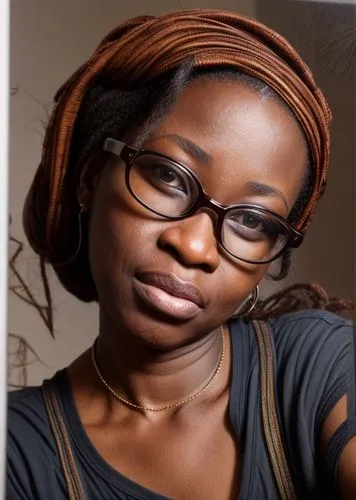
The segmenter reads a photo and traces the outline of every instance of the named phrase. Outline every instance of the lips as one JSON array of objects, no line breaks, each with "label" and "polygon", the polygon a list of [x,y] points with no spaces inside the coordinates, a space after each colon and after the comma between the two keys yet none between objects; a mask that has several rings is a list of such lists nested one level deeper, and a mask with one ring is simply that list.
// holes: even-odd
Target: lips
[{"label": "lips", "polygon": [[141,273],[137,275],[138,279],[144,283],[161,289],[173,296],[191,301],[203,309],[205,305],[203,298],[198,288],[192,284],[184,281],[172,275],[161,273],[145,272],[147,273]]},{"label": "lips", "polygon": [[134,281],[135,289],[140,299],[155,310],[177,319],[186,320],[196,316],[202,308],[206,305],[202,295],[197,287],[174,276],[163,273],[151,272],[146,272],[137,274]]}]

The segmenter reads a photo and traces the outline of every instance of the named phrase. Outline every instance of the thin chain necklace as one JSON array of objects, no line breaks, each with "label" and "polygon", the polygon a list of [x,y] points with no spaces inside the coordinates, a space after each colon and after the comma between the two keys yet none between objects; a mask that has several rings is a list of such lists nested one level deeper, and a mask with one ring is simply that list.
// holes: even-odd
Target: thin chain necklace
[{"label": "thin chain necklace", "polygon": [[180,407],[201,395],[208,390],[218,376],[221,370],[225,355],[226,344],[223,326],[220,328],[222,340],[221,353],[219,362],[212,376],[204,387],[194,394],[186,398],[175,403],[165,405],[161,407],[149,407],[138,405],[126,399],[118,394],[106,381],[99,370],[96,359],[96,340],[94,343],[91,350],[92,360],[95,370],[101,382],[112,394],[117,400],[126,405],[137,410],[146,411],[158,412]]}]

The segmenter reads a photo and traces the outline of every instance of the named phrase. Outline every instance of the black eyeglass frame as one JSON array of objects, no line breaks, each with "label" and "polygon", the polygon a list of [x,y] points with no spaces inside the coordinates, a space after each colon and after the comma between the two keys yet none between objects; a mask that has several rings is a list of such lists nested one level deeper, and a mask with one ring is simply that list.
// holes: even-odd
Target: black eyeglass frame
[{"label": "black eyeglass frame", "polygon": [[[134,148],[121,141],[109,137],[104,140],[103,150],[123,160],[125,164],[125,181],[127,189],[134,199],[150,211],[161,217],[170,220],[181,220],[194,214],[200,209],[204,208],[214,213],[217,219],[216,224],[216,234],[218,242],[227,253],[238,260],[252,264],[267,264],[279,258],[288,247],[296,248],[300,246],[303,241],[304,236],[291,226],[286,219],[263,207],[252,204],[238,204],[229,206],[225,206],[221,204],[207,195],[195,173],[186,166],[164,154],[158,153],[154,151]],[[130,183],[130,171],[137,157],[147,154],[165,159],[181,169],[194,180],[198,189],[198,193],[196,201],[186,212],[179,216],[167,216],[157,211],[145,203],[132,189]],[[247,209],[256,210],[277,219],[287,231],[287,238],[285,243],[277,253],[276,255],[262,261],[253,261],[239,257],[234,254],[224,245],[222,236],[222,228],[226,215],[231,211],[237,209]]]}]

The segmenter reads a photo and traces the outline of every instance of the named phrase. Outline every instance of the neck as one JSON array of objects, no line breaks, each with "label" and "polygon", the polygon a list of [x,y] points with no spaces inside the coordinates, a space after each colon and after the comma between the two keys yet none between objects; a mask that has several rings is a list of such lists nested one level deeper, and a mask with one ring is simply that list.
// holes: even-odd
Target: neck
[{"label": "neck", "polygon": [[122,398],[132,404],[131,409],[154,408],[176,408],[194,399],[203,399],[203,393],[216,393],[217,383],[223,364],[227,342],[223,328],[217,328],[205,336],[180,347],[163,351],[135,343],[126,341],[128,337],[103,328],[103,323],[95,346],[94,361],[102,378],[101,382],[106,386],[108,397]]}]

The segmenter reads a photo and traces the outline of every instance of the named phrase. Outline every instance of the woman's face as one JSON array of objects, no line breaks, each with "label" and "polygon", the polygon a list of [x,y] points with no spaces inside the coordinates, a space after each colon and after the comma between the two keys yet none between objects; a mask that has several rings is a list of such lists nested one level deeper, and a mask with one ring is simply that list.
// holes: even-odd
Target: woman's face
[{"label": "woman's face", "polygon": [[[102,321],[114,331],[151,346],[166,350],[178,347],[209,332],[230,317],[249,295],[265,274],[268,266],[247,264],[231,258],[220,247],[215,236],[215,218],[210,212],[201,211],[183,220],[173,221],[160,218],[140,205],[127,191],[124,178],[125,166],[121,161],[104,169],[96,184],[91,211],[90,236],[89,243],[92,272],[97,287]],[[302,187],[307,161],[307,150],[304,137],[294,119],[277,100],[261,96],[253,90],[237,82],[222,82],[202,79],[193,82],[182,92],[170,114],[144,144],[144,148],[166,155],[188,166],[196,174],[208,196],[224,205],[250,203],[262,206],[284,217],[288,216]],[[190,297],[181,298],[182,290],[190,292]]]}]

